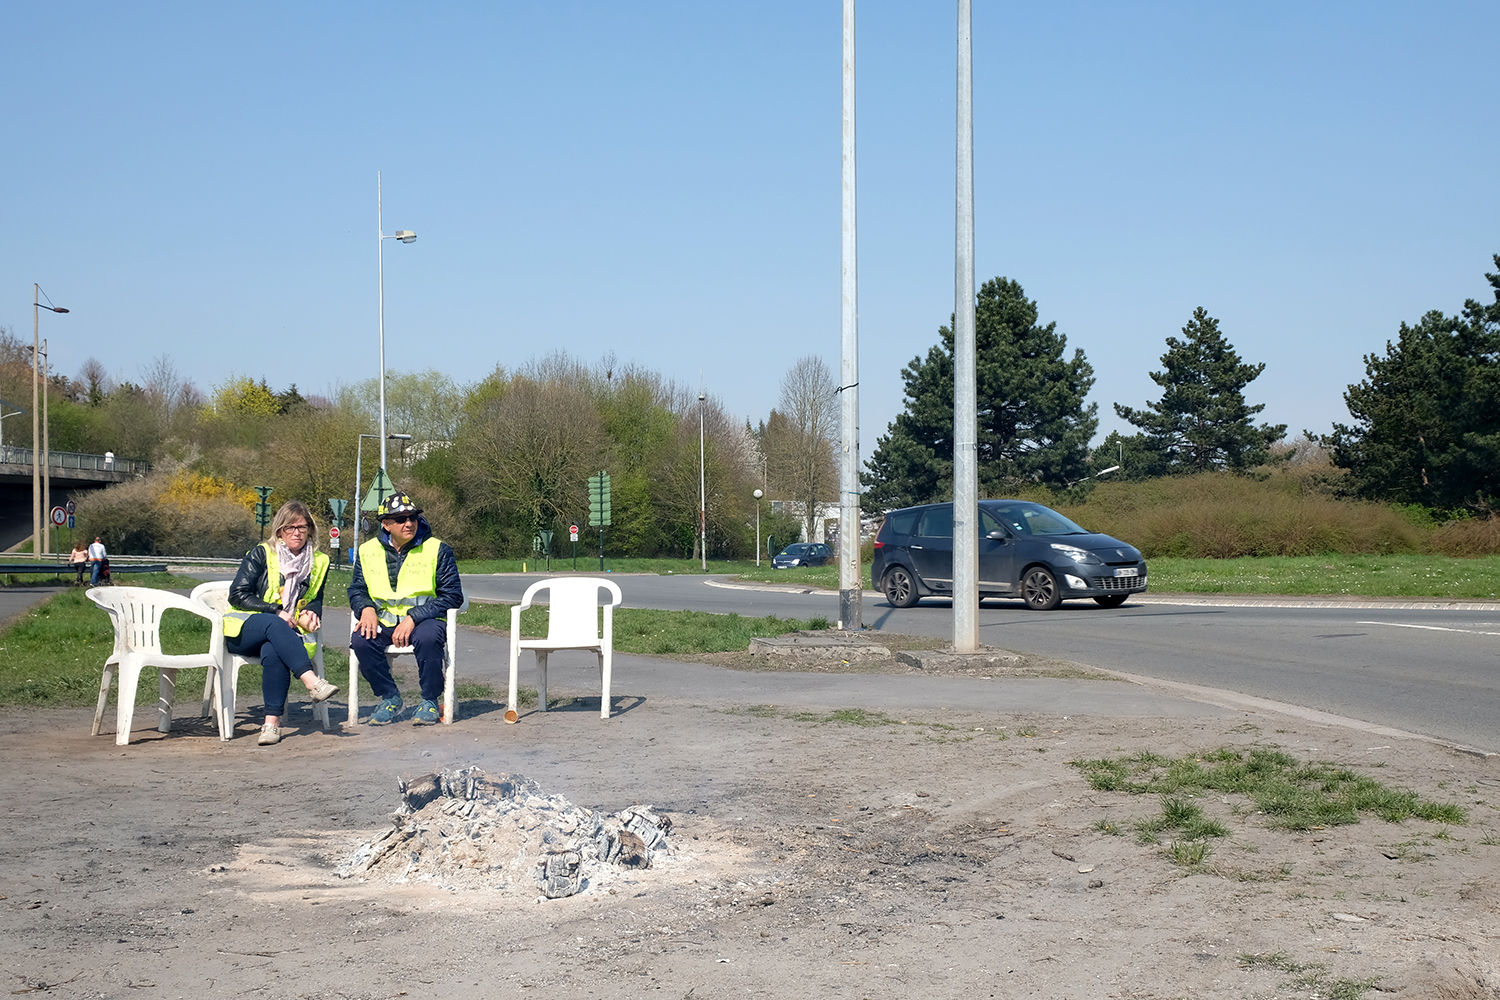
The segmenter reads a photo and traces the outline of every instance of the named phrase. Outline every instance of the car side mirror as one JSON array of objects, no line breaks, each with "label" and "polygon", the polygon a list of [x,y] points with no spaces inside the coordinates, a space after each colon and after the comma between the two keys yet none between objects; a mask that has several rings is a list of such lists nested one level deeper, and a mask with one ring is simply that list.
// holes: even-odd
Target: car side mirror
[{"label": "car side mirror", "polygon": [[1004,543],[1009,540],[1009,536],[1001,530],[996,530],[989,533],[986,538],[990,540],[995,540]]}]

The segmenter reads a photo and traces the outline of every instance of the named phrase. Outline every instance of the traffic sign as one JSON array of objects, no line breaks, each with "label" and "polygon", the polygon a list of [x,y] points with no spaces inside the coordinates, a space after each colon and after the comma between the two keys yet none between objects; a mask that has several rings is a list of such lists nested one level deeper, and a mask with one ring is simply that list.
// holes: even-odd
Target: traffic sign
[{"label": "traffic sign", "polygon": [[335,526],[330,528],[329,533],[331,539],[336,540],[340,538],[340,528]]},{"label": "traffic sign", "polygon": [[61,506],[55,506],[51,509],[50,516],[53,524],[60,527],[66,524],[68,518],[67,511]]},{"label": "traffic sign", "polygon": [[68,500],[65,505],[65,508],[68,514],[72,515],[76,513],[76,505],[74,501]]},{"label": "traffic sign", "polygon": [[75,526],[75,518],[71,513],[67,520],[67,526],[71,531]]},{"label": "traffic sign", "polygon": [[573,542],[577,542],[579,537],[579,528],[577,524],[572,524],[569,529],[570,533],[570,540]]}]

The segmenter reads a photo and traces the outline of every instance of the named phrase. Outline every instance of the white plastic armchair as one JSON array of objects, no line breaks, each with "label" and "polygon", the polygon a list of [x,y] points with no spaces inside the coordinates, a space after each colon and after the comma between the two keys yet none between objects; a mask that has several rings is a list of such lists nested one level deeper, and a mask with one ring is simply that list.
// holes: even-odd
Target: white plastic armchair
[{"label": "white plastic armchair", "polygon": [[[457,614],[468,610],[469,600],[466,594],[459,608],[448,610],[446,614],[447,629],[444,650],[444,708],[440,721],[444,724],[454,723],[456,716],[456,666]],[[358,627],[358,617],[351,613],[348,700],[348,724],[352,726],[358,724],[358,686],[359,676],[358,664],[352,648],[352,639]],[[396,657],[403,655],[415,655],[415,647],[409,645],[400,647],[392,646],[386,649],[387,662],[393,665]]]},{"label": "white plastic armchair", "polygon": [[217,623],[217,617],[199,603],[167,591],[138,587],[102,587],[89,589],[85,596],[110,615],[114,630],[114,648],[104,667],[91,735],[99,735],[114,671],[119,671],[116,720],[116,745],[129,743],[140,673],[144,667],[155,667],[159,670],[158,732],[169,733],[178,670],[208,667],[210,684],[217,678],[218,660],[212,653],[168,655],[162,652],[160,638],[160,618],[169,609],[182,610]]},{"label": "white plastic armchair", "polygon": [[[216,658],[219,667],[216,685],[212,676],[206,680],[203,696],[205,716],[211,705],[219,715],[221,740],[229,740],[233,737],[238,675],[241,667],[248,664],[260,664],[260,657],[232,654],[228,652],[222,625],[222,615],[229,610],[229,581],[215,581],[198,585],[189,596],[212,612],[214,624],[210,651]],[[313,660],[314,670],[320,679],[324,677],[323,649],[319,631],[310,634],[317,645]],[[314,718],[326,729],[331,728],[327,701],[313,705]]]},{"label": "white plastic armchair", "polygon": [[[534,649],[538,668],[539,710],[547,712],[547,669],[549,652],[561,650],[591,650],[597,653],[602,681],[601,719],[609,718],[612,659],[612,611],[622,600],[620,588],[612,581],[600,578],[564,577],[538,581],[527,588],[520,604],[511,609],[510,674],[506,722],[513,723],[519,719],[518,692],[519,653],[523,649]],[[547,637],[538,639],[523,639],[520,627],[521,612],[532,605],[534,595],[543,590],[549,591],[549,620]],[[600,629],[599,592],[603,587],[613,599],[604,605]]]}]

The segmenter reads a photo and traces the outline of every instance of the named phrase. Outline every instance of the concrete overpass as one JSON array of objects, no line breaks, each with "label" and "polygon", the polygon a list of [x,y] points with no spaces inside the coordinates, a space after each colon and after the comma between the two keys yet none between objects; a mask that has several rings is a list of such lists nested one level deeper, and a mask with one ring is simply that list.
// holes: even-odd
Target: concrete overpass
[{"label": "concrete overpass", "polygon": [[[51,480],[51,497],[54,505],[61,505],[85,492],[136,478],[150,470],[149,463],[105,455],[50,451],[47,464]],[[32,531],[32,448],[4,446],[0,448],[0,550],[6,550],[28,539]]]}]

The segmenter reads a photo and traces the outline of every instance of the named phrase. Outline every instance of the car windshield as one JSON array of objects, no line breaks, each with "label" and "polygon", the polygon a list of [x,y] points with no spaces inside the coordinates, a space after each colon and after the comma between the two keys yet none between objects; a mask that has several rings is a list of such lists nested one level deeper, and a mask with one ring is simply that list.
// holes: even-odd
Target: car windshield
[{"label": "car windshield", "polygon": [[783,550],[782,555],[799,556],[810,554],[813,548],[812,544],[793,544]]},{"label": "car windshield", "polygon": [[1090,533],[1083,528],[1059,513],[1039,504],[1024,502],[1008,502],[997,505],[986,505],[986,509],[1017,534],[1037,536],[1052,536]]}]

